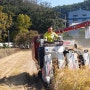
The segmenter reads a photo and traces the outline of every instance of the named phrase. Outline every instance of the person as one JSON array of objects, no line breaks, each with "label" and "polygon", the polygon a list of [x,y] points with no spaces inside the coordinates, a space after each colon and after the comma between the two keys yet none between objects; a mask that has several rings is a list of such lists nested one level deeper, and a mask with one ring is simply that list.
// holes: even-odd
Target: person
[{"label": "person", "polygon": [[52,26],[48,28],[48,30],[44,35],[44,39],[48,42],[54,42],[54,39],[58,39],[58,35],[54,32]]}]

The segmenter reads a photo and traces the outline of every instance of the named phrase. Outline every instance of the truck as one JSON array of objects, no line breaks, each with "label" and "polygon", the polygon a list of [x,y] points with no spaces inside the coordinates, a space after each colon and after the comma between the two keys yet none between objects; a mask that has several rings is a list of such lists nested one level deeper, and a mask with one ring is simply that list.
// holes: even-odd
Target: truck
[{"label": "truck", "polygon": [[[56,71],[56,67],[58,69],[62,69],[66,67],[66,66],[70,69],[78,69],[82,66],[88,65],[89,67],[89,59],[90,61],[88,50],[84,50],[84,51],[78,49],[77,46],[77,45],[73,39],[73,41],[69,40],[63,40],[61,37],[61,35],[62,33],[74,30],[79,30],[77,29],[84,28],[90,26],[90,21],[87,21],[80,23],[61,30],[56,31],[56,32],[59,36],[59,39],[54,41],[54,43],[49,43],[44,41],[43,35],[39,35],[34,37],[32,41],[32,53],[33,61],[34,59],[37,63],[40,75],[41,75],[43,81],[49,85],[51,82],[53,77],[54,77]],[[70,45],[73,45],[74,49],[68,47],[66,47]]]}]

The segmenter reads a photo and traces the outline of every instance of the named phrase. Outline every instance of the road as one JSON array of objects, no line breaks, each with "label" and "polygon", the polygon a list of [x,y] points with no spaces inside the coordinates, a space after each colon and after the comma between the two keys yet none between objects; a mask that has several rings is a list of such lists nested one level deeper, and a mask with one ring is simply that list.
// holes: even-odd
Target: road
[{"label": "road", "polygon": [[43,87],[41,80],[38,78],[37,73],[38,71],[36,66],[34,60],[32,60],[32,54],[31,50],[22,50],[24,51],[20,51],[16,53],[1,59],[0,60],[0,90],[44,90]]}]

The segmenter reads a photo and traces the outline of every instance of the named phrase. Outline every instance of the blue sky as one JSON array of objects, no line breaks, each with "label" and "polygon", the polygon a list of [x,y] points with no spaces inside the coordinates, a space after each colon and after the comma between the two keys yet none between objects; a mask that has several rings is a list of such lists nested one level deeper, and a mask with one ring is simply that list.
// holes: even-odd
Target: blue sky
[{"label": "blue sky", "polygon": [[44,2],[49,2],[52,7],[60,5],[60,6],[65,5],[75,4],[76,3],[83,2],[85,0],[41,0],[42,2],[46,1]]}]

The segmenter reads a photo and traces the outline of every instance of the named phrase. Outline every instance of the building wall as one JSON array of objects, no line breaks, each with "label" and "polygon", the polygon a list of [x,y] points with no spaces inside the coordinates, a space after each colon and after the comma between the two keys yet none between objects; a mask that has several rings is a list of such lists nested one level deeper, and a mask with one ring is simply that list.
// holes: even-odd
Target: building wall
[{"label": "building wall", "polygon": [[74,23],[74,25],[85,21],[90,20],[90,11],[80,9],[80,10],[69,12],[68,16],[68,20],[69,26],[73,25]]}]

